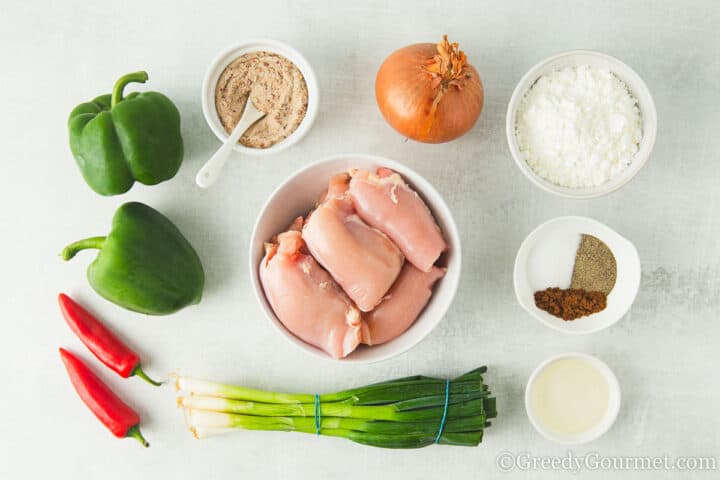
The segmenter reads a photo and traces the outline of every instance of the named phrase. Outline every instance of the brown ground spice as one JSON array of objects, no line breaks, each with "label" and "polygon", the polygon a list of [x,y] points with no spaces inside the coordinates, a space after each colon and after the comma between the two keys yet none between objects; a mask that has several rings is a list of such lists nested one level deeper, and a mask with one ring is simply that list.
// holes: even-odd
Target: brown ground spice
[{"label": "brown ground spice", "polygon": [[535,292],[534,297],[535,303],[537,307],[551,314],[564,320],[572,320],[604,310],[607,305],[607,297],[605,293],[597,291],[587,291],[583,289],[562,289],[555,287]]},{"label": "brown ground spice", "polygon": [[221,74],[216,85],[215,94],[215,105],[220,121],[229,135],[240,120],[247,101],[252,101],[255,107],[267,115],[243,132],[239,142],[243,145],[253,148],[267,148],[281,141],[289,136],[298,128],[306,114],[308,105],[308,91],[306,82],[299,68],[287,58],[275,53],[263,51],[257,51],[244,54],[232,61]]}]

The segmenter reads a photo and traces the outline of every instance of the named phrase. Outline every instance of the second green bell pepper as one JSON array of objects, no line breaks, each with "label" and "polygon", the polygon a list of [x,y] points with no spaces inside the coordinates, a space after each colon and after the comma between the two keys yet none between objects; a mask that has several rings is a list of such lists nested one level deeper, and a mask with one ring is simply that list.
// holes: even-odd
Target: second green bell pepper
[{"label": "second green bell pepper", "polygon": [[183,142],[180,130],[180,116],[176,107],[169,98],[158,92],[133,92],[123,98],[123,90],[130,81],[144,83],[148,78],[147,73],[142,71],[125,75],[117,81],[111,94],[102,95],[89,102],[80,104],[71,112],[68,122],[71,150],[86,182],[93,190],[102,195],[116,195],[128,191],[136,181],[150,186],[174,177],[180,167],[183,156]]},{"label": "second green bell pepper", "polygon": [[87,270],[88,281],[95,291],[111,302],[130,310],[153,315],[163,315],[172,313],[188,305],[200,302],[204,285],[204,271],[197,253],[173,223],[159,212],[148,206],[138,202],[129,202],[120,206],[113,217],[111,232],[105,237],[92,237],[72,243],[62,251],[61,256],[66,260],[73,258],[78,251],[86,249],[98,249],[99,253]]}]

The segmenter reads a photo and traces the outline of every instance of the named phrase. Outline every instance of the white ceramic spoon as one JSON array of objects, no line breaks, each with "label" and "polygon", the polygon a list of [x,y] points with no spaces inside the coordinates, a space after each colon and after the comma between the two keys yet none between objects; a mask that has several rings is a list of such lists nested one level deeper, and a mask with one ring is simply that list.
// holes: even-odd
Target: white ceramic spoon
[{"label": "white ceramic spoon", "polygon": [[248,95],[248,98],[242,115],[238,123],[230,135],[224,143],[217,151],[204,165],[199,171],[196,176],[196,184],[202,188],[208,188],[218,179],[223,167],[230,155],[234,146],[238,141],[242,134],[253,124],[265,116],[265,113],[258,111],[254,106]]}]

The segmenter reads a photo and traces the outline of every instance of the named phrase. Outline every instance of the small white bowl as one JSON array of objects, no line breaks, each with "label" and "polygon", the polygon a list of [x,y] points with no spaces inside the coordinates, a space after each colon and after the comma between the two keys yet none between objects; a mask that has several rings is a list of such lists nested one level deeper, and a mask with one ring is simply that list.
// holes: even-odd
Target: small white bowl
[{"label": "small white bowl", "polygon": [[[657,116],[653,99],[647,86],[634,70],[616,58],[599,52],[584,50],[576,50],[559,54],[548,58],[533,66],[521,79],[515,89],[510,100],[506,116],[506,136],[511,153],[518,167],[534,184],[547,191],[563,197],[580,199],[598,197],[619,189],[633,178],[648,160],[654,145],[657,131]],[[601,185],[582,188],[570,188],[555,184],[536,174],[523,158],[517,145],[516,130],[516,115],[518,107],[525,94],[539,78],[559,69],[582,65],[588,65],[609,70],[618,76],[626,85],[637,100],[641,114],[643,135],[636,155],[631,164],[619,174]]]},{"label": "small white bowl", "polygon": [[382,157],[359,154],[342,154],[329,157],[300,169],[275,189],[259,213],[250,241],[249,264],[251,280],[256,297],[262,309],[271,323],[283,337],[310,354],[328,360],[334,360],[324,352],[304,342],[288,331],[275,315],[266,298],[259,277],[259,266],[264,254],[263,244],[276,234],[283,231],[297,216],[307,214],[314,206],[322,192],[327,189],[328,181],[332,175],[354,168],[371,169],[386,167],[398,172],[412,188],[417,191],[429,207],[442,231],[449,248],[442,258],[447,271],[445,276],[435,285],[432,297],[426,307],[411,327],[398,337],[386,343],[370,347],[362,345],[340,362],[346,363],[367,364],[391,358],[408,350],[425,338],[442,319],[452,302],[459,283],[461,267],[461,246],[459,233],[451,212],[439,193],[420,175],[405,165]]},{"label": "small white bowl", "polygon": [[[580,353],[566,353],[550,357],[539,365],[532,373],[526,387],[525,394],[525,406],[528,417],[534,428],[547,439],[564,445],[578,445],[590,442],[604,435],[613,425],[619,412],[621,401],[621,390],[618,380],[610,368],[601,360],[591,355]],[[563,436],[544,427],[534,414],[530,404],[530,393],[537,377],[547,366],[556,361],[568,358],[581,358],[592,364],[605,379],[608,385],[609,395],[608,408],[604,417],[599,424],[592,429],[581,434],[569,436]]]},{"label": "small white bowl", "polygon": [[296,130],[285,139],[267,148],[251,148],[238,143],[232,149],[245,154],[258,156],[275,154],[298,142],[310,129],[316,118],[319,104],[319,89],[315,74],[309,63],[302,54],[290,46],[278,41],[269,39],[252,39],[230,47],[220,53],[209,66],[203,81],[201,96],[203,113],[208,124],[213,132],[221,142],[225,142],[229,135],[225,130],[217,113],[215,105],[215,91],[218,80],[227,65],[242,55],[250,52],[265,51],[282,55],[296,65],[304,77],[308,92],[308,104],[305,116]]},{"label": "small white bowl", "polygon": [[[569,216],[555,218],[540,225],[528,235],[519,248],[515,261],[513,278],[516,297],[521,306],[532,316],[547,326],[562,332],[574,334],[584,334],[596,332],[606,328],[620,320],[629,310],[639,290],[641,275],[641,265],[637,250],[632,243],[602,223],[586,217]],[[617,281],[607,298],[607,308],[594,314],[571,321],[566,321],[538,308],[534,300],[534,292],[552,287],[569,288],[575,256],[581,233],[593,235],[605,243],[610,249],[615,257],[617,266]]]}]

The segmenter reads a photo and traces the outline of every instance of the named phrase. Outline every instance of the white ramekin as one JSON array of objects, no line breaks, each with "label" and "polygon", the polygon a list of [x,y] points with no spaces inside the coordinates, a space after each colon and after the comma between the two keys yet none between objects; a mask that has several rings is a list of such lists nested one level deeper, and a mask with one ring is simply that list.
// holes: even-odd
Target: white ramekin
[{"label": "white ramekin", "polygon": [[324,352],[304,342],[287,330],[275,315],[266,298],[259,277],[259,266],[264,254],[264,244],[273,236],[282,231],[299,215],[305,215],[313,208],[322,192],[327,188],[328,180],[332,175],[355,168],[370,169],[386,167],[398,172],[412,188],[416,190],[429,207],[442,231],[449,248],[443,256],[446,275],[435,284],[432,296],[426,307],[410,328],[396,338],[386,343],[369,347],[362,345],[339,363],[367,364],[387,359],[403,353],[419,343],[439,324],[453,301],[459,283],[461,268],[461,248],[460,235],[450,210],[441,196],[430,183],[412,169],[400,163],[382,157],[360,154],[341,154],[326,158],[300,169],[276,188],[260,211],[251,235],[249,257],[249,271],[254,292],[261,308],[275,329],[288,341],[314,356],[328,360],[334,360]]},{"label": "white ramekin", "polygon": [[[621,389],[617,378],[607,364],[595,357],[584,353],[565,353],[550,357],[541,363],[532,373],[527,384],[525,392],[525,404],[526,412],[531,423],[536,430],[546,438],[559,444],[572,445],[585,444],[602,436],[612,427],[618,415],[621,403]],[[536,417],[531,407],[530,393],[537,377],[547,366],[556,361],[568,358],[579,358],[587,361],[604,377],[608,384],[609,397],[608,408],[604,417],[593,429],[576,435],[568,436],[563,436],[547,429]]]},{"label": "white ramekin", "polygon": [[210,65],[203,80],[201,98],[203,113],[210,128],[220,141],[224,142],[229,136],[223,127],[215,107],[215,90],[219,77],[228,64],[245,53],[260,51],[266,51],[284,56],[298,67],[304,77],[308,91],[308,104],[305,116],[296,130],[285,139],[267,148],[250,148],[239,143],[234,146],[234,150],[249,155],[268,155],[277,153],[298,142],[310,129],[317,115],[319,100],[319,90],[317,81],[314,71],[305,57],[292,47],[276,40],[266,39],[251,39],[230,47],[221,52]]},{"label": "white ramekin", "polygon": [[[533,317],[552,329],[565,333],[576,334],[588,334],[600,331],[614,324],[624,317],[630,309],[639,291],[642,274],[641,264],[638,252],[634,244],[604,224],[588,217],[574,216],[566,216],[552,219],[541,224],[526,237],[518,250],[514,264],[513,281],[516,297],[520,305]],[[541,284],[531,284],[528,273],[528,265],[533,255],[537,255],[543,244],[554,246],[551,257],[557,266],[561,254],[575,258],[575,250],[560,251],[566,247],[563,240],[569,238],[577,238],[578,244],[582,234],[592,235],[604,242],[611,250],[616,260],[617,268],[617,281],[607,298],[607,307],[603,310],[587,317],[582,317],[572,321],[566,321],[538,308],[534,300],[534,292],[545,288],[563,286],[551,283]],[[549,276],[553,276],[553,269],[548,267],[547,272]],[[571,278],[566,278],[568,286]]]},{"label": "white ramekin", "polygon": [[[506,116],[506,136],[511,153],[518,167],[535,185],[547,191],[563,197],[580,199],[598,197],[619,189],[633,178],[648,160],[654,145],[657,131],[657,116],[653,99],[647,86],[634,70],[619,60],[606,54],[587,50],[574,50],[550,57],[533,66],[522,78],[516,86],[509,103]],[[638,151],[630,165],[617,176],[598,186],[579,188],[564,187],[553,183],[536,174],[521,156],[517,143],[516,132],[516,114],[519,104],[526,93],[540,77],[559,69],[581,65],[588,65],[609,70],[616,74],[627,86],[637,100],[641,114],[643,135]]]}]

